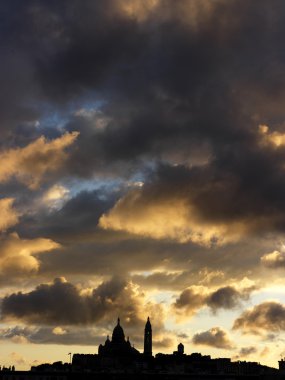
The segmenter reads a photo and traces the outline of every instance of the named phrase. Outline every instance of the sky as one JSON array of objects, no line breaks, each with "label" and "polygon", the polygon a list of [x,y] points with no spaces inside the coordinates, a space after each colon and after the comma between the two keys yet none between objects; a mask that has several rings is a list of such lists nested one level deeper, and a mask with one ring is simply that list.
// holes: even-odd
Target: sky
[{"label": "sky", "polygon": [[110,334],[119,316],[126,335],[138,350],[142,350],[144,325],[149,315],[153,328],[153,352],[171,353],[182,341],[186,353],[199,352],[206,355],[258,362],[276,367],[281,356],[285,355],[285,178],[285,4],[283,0],[24,0],[6,0],[0,4],[0,163],[0,365],[15,365],[17,369],[29,369],[31,365],[69,359],[68,353],[97,353],[97,347]]}]

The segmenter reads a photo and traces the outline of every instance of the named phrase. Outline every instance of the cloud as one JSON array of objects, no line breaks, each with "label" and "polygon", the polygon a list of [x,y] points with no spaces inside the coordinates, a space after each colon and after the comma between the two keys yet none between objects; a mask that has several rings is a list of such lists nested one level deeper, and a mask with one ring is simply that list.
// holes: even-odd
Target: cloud
[{"label": "cloud", "polygon": [[66,148],[73,144],[78,135],[78,132],[73,132],[71,133],[66,133],[60,137],[48,142],[43,136],[39,138],[25,147],[21,148],[13,148],[0,152],[0,157],[2,164],[0,170],[0,183],[4,183],[13,177],[17,178],[21,182],[27,185],[31,189],[37,189],[44,177],[48,176],[52,172],[59,170],[63,164],[67,157]]},{"label": "cloud", "polygon": [[195,314],[196,311],[204,306],[205,306],[207,297],[207,291],[208,290],[203,287],[195,286],[193,286],[189,288],[184,290],[176,300],[174,304],[174,308],[178,311],[182,309],[182,313],[183,315],[186,310],[187,314],[187,315],[191,315]]},{"label": "cloud", "polygon": [[264,254],[261,258],[261,263],[265,266],[271,268],[281,268],[285,267],[285,252],[281,251],[283,252],[277,251],[276,250],[270,253],[266,254]]},{"label": "cloud", "polygon": [[[242,237],[259,235],[263,231],[277,231],[283,227],[283,216],[278,205],[274,203],[275,196],[265,193],[253,191],[240,193],[241,189],[248,187],[250,179],[237,177],[220,167],[223,163],[214,162],[202,167],[196,167],[190,168],[184,165],[159,165],[152,174],[148,176],[143,187],[132,189],[117,202],[113,208],[101,216],[99,223],[100,228],[118,231],[123,231],[140,236],[161,240],[174,240],[180,243],[192,242],[204,246],[222,245],[239,241]],[[244,163],[236,162],[237,167],[232,171],[245,169],[237,166],[242,165],[244,168]],[[272,178],[268,180],[275,182],[278,178]],[[259,185],[263,188],[263,184]]]},{"label": "cloud", "polygon": [[10,355],[9,353],[9,358],[17,365],[23,365],[27,364],[27,359],[23,357],[23,356],[18,353],[14,352],[13,351]]},{"label": "cloud", "polygon": [[175,340],[173,338],[169,337],[164,337],[159,340],[160,339],[154,339],[153,342],[153,347],[156,349],[167,349],[173,347],[174,345]]},{"label": "cloud", "polygon": [[233,326],[233,330],[241,330],[242,333],[247,334],[266,334],[272,332],[279,332],[285,329],[285,324],[284,320],[285,314],[285,306],[279,302],[271,301],[266,301],[262,303],[257,305],[252,308],[245,311],[235,320]]},{"label": "cloud", "polygon": [[249,346],[251,347],[244,347],[240,349],[239,353],[240,357],[246,357],[257,352],[257,348],[253,346]]},{"label": "cloud", "polygon": [[41,284],[29,293],[18,292],[4,297],[2,304],[2,320],[6,321],[13,320],[18,320],[37,325],[45,324],[54,326],[55,330],[60,324],[60,327],[67,325],[91,325],[97,323],[106,324],[114,322],[119,315],[123,324],[129,328],[143,327],[148,312],[150,316],[160,314],[160,319],[155,320],[155,325],[159,330],[163,324],[163,309],[158,305],[154,305],[149,302],[142,308],[144,297],[133,284],[124,280],[118,278],[114,278],[109,281],[103,282],[95,289],[80,289],[68,282],[63,278],[56,278],[52,284]]},{"label": "cloud", "polygon": [[100,227],[117,231],[125,231],[135,234],[150,237],[157,239],[173,239],[181,243],[192,242],[203,245],[209,245],[213,243],[222,243],[237,239],[239,236],[239,230],[238,226],[233,227],[231,231],[224,223],[215,224],[208,223],[205,221],[199,221],[199,217],[195,213],[195,208],[184,199],[166,198],[164,201],[160,196],[156,198],[144,200],[143,196],[144,194],[143,190],[135,189],[128,193],[124,198],[120,199],[111,211],[101,217],[99,223]]},{"label": "cloud", "polygon": [[[91,191],[84,190],[79,192],[73,197],[69,196],[69,190],[65,187],[61,185],[54,185],[46,191],[40,199],[39,203],[40,207],[40,212],[36,209],[33,214],[23,215],[23,222],[20,227],[20,231],[24,234],[30,236],[41,236],[44,234],[54,238],[52,239],[67,241],[74,244],[78,240],[88,241],[96,233],[96,229],[100,216],[114,204],[118,196],[117,191],[108,191],[108,189],[102,188]],[[48,208],[49,213],[42,210],[43,206]]]},{"label": "cloud", "polygon": [[[249,347],[244,347],[240,348],[240,349],[237,355],[236,355],[231,359],[236,360],[238,360],[246,358],[249,356],[253,355],[251,354],[255,354],[259,351],[258,350],[256,347],[252,346],[247,346]],[[262,353],[260,353],[260,356],[262,356]]]},{"label": "cloud", "polygon": [[[58,326],[54,328],[49,326],[15,326],[5,327],[0,329],[0,340],[5,342],[10,341],[17,344],[28,344],[26,343],[39,344],[80,345],[85,346],[93,346],[95,353],[99,344],[104,343],[107,335],[111,335],[112,331],[116,324],[116,318],[107,326],[103,327],[97,324],[94,327],[90,326],[77,326],[79,325],[63,328]],[[153,346],[154,350],[169,348],[173,348],[175,340],[174,335],[164,332],[162,336],[157,330],[153,338]],[[131,343],[141,350],[143,349],[143,327],[139,330],[127,325],[126,322],[121,322],[124,329],[125,335],[130,337]]]},{"label": "cloud", "polygon": [[1,340],[7,341],[10,340],[14,343],[19,344],[25,344],[29,343],[36,344],[52,344],[75,345],[82,345],[93,346],[97,344],[99,345],[103,341],[102,334],[106,330],[84,327],[74,326],[71,328],[59,330],[60,327],[53,328],[44,326],[45,327],[25,326],[17,326],[13,327],[8,327],[0,329],[1,335]]},{"label": "cloud", "polygon": [[285,145],[285,134],[283,133],[277,132],[279,131],[270,132],[270,128],[266,125],[259,125],[259,131],[262,137],[262,143],[265,144],[270,144],[277,148],[281,147]]},{"label": "cloud", "polygon": [[4,199],[0,199],[0,215],[1,213],[0,222],[0,230],[2,231],[7,229],[17,224],[19,220],[19,212],[16,211],[13,207],[14,201],[16,201],[12,198],[2,198]]},{"label": "cloud", "polygon": [[45,252],[50,252],[60,247],[59,244],[50,239],[45,238],[27,239],[21,239],[18,234],[14,232],[7,235],[2,235],[0,238],[0,277],[2,280],[13,277],[18,277],[34,274],[39,270],[40,262],[36,255]]},{"label": "cloud", "polygon": [[[33,121],[52,134],[58,127],[44,128],[50,124],[41,104],[49,105],[60,119],[58,124],[67,131],[78,130],[77,148],[69,156],[63,171],[75,176],[90,178],[94,175],[130,178],[133,174],[141,175],[145,168],[162,161],[168,164],[169,180],[177,184],[171,187],[164,176],[161,187],[147,186],[151,195],[147,195],[148,190],[132,192],[121,198],[121,202],[101,218],[102,226],[157,239],[172,239],[179,242],[193,241],[199,244],[225,243],[234,241],[250,233],[268,229],[279,230],[283,228],[282,196],[284,192],[282,143],[279,149],[272,149],[272,144],[259,144],[263,138],[257,127],[270,121],[271,108],[283,105],[284,93],[280,78],[284,68],[284,58],[278,54],[272,63],[270,51],[264,55],[264,47],[274,46],[274,52],[282,50],[282,43],[273,31],[277,29],[282,33],[284,22],[279,18],[284,5],[279,2],[274,8],[263,2],[257,7],[251,4],[240,5],[237,1],[197,2],[146,1],[144,5],[139,2],[106,1],[104,8],[97,2],[87,1],[84,6],[76,0],[72,0],[64,9],[73,8],[76,12],[60,12],[57,3],[31,2],[24,7],[18,3],[20,19],[10,6],[5,4],[5,27],[3,32],[9,42],[5,49],[18,52],[8,55],[2,71],[8,79],[16,72],[21,72],[19,84],[4,94],[12,105],[16,93],[17,108],[25,108],[28,115],[22,118],[24,126],[18,126],[17,136],[28,139],[41,132],[26,126]],[[273,121],[269,135],[282,134],[282,125]],[[30,104],[35,104],[34,99],[39,99],[34,108],[21,106],[26,94]],[[25,179],[29,186],[37,186],[38,179]],[[223,14],[222,21],[217,28],[216,14]],[[188,172],[184,181],[180,178],[183,169]],[[97,124],[99,119],[104,120],[102,129]],[[31,83],[26,90],[26,76]],[[73,108],[68,115],[66,104]],[[136,220],[136,208],[141,216]],[[23,67],[24,73],[14,69]],[[12,33],[16,24],[18,33]],[[248,28],[253,29],[249,39]],[[128,77],[128,85],[124,79],[125,73]],[[251,68],[258,66],[258,73]],[[263,175],[257,175],[262,167]],[[227,22],[234,17],[235,23]],[[247,105],[242,101],[247,96]],[[156,181],[152,176],[148,182]],[[150,57],[146,65],[145,57]],[[128,222],[127,214],[133,222]],[[166,21],[170,28],[164,27]]]},{"label": "cloud", "polygon": [[55,327],[52,331],[53,334],[58,335],[62,335],[66,334],[66,330],[62,329],[60,326],[56,326],[58,327]]},{"label": "cloud", "polygon": [[183,291],[177,299],[173,305],[175,309],[179,316],[188,315],[193,315],[200,309],[207,306],[215,313],[220,309],[230,310],[240,306],[242,301],[248,300],[250,294],[254,289],[254,287],[248,287],[237,289],[232,286],[227,286],[219,288],[213,291],[208,288],[204,286],[191,286]]},{"label": "cloud", "polygon": [[57,184],[55,185],[54,185],[43,194],[42,201],[43,205],[47,207],[52,210],[55,209],[60,209],[63,205],[69,198],[69,190],[65,187],[61,185]]},{"label": "cloud", "polygon": [[209,330],[195,334],[192,339],[193,344],[198,345],[204,345],[221,349],[225,349],[230,350],[234,348],[233,342],[230,339],[226,331],[222,329],[219,327],[214,327]]},{"label": "cloud", "polygon": [[254,289],[248,289],[241,291],[239,291],[234,288],[230,286],[226,286],[219,289],[210,294],[207,299],[207,304],[210,308],[214,310],[214,311],[220,308],[227,309],[232,309],[240,305],[241,301],[241,300],[245,300],[249,299],[250,291]]}]

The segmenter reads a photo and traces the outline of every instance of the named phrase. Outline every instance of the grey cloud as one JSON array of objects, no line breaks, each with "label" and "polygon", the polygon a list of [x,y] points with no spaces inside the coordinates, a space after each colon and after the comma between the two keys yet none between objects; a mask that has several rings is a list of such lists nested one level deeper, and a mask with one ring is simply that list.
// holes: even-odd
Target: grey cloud
[{"label": "grey cloud", "polygon": [[230,339],[226,331],[222,329],[219,327],[214,327],[206,331],[199,333],[197,333],[193,336],[192,341],[195,345],[204,345],[221,349],[233,349],[234,347],[233,343]]},{"label": "grey cloud", "polygon": [[6,321],[12,319],[20,320],[35,324],[60,325],[86,325],[113,320],[120,314],[123,321],[127,320],[129,325],[140,325],[144,321],[140,318],[139,311],[139,299],[135,300],[133,292],[130,286],[123,280],[115,278],[100,285],[89,294],[81,294],[79,289],[72,284],[58,278],[51,284],[41,284],[34,290],[28,293],[18,292],[5,297],[2,302],[2,320]]},{"label": "grey cloud", "polygon": [[60,334],[56,333],[55,328],[45,327],[36,327],[28,326],[24,327],[17,326],[13,327],[1,328],[1,340],[10,340],[15,343],[25,343],[27,342],[35,344],[48,344],[79,345],[84,345],[95,346],[100,344],[105,339],[100,333],[100,329],[89,328],[85,326],[84,328],[76,327],[62,329]]},{"label": "grey cloud", "polygon": [[251,309],[246,310],[234,321],[233,328],[235,330],[241,330],[242,333],[261,334],[265,334],[285,330],[285,324],[284,320],[285,314],[285,306],[280,303],[272,301],[267,301],[260,304],[256,305]]},{"label": "grey cloud", "polygon": [[[164,197],[170,201],[175,197],[194,202],[196,210],[203,221],[234,221],[248,225],[246,230],[263,231],[269,229],[283,230],[284,180],[280,170],[284,157],[283,149],[261,149],[258,143],[257,124],[270,122],[272,102],[278,108],[278,102],[283,105],[284,94],[280,72],[284,71],[284,58],[281,53],[283,42],[279,37],[284,29],[284,2],[275,0],[273,5],[265,1],[245,3],[218,0],[208,12],[200,11],[193,16],[187,7],[190,2],[184,1],[178,6],[176,2],[160,1],[155,13],[141,22],[121,11],[121,2],[107,0],[102,8],[100,1],[87,1],[83,4],[77,0],[60,3],[29,0],[24,6],[17,0],[4,6],[3,33],[2,41],[5,48],[22,52],[28,67],[23,73],[31,72],[31,89],[27,92],[24,85],[11,90],[11,99],[17,93],[28,98],[29,108],[42,115],[44,111],[32,100],[39,97],[39,104],[46,103],[54,110],[68,113],[64,105],[98,104],[101,112],[108,122],[104,128],[93,127],[98,115],[91,121],[73,114],[65,125],[65,129],[81,131],[78,148],[72,154],[63,174],[87,177],[100,172],[109,173],[108,164],[119,175],[128,178],[143,169],[147,160],[170,162],[148,178],[151,185],[143,192],[147,202],[151,197],[156,201]],[[207,147],[201,160],[209,165],[197,168],[195,164],[197,145]],[[18,67],[18,60],[12,54],[7,65],[11,77]],[[275,129],[283,130],[278,120],[272,122]],[[262,93],[260,103],[254,100],[257,93]],[[216,15],[222,14],[221,22],[217,26]],[[193,0],[192,5],[197,8],[200,2]],[[168,191],[170,181],[177,183]],[[245,93],[248,102],[244,106]],[[270,93],[271,101],[266,97]],[[17,104],[23,103],[21,98]]]},{"label": "grey cloud", "polygon": [[[237,355],[235,355],[232,359],[234,360],[238,360],[246,358],[249,356],[258,352],[258,349],[256,347],[252,346],[247,346],[249,347],[244,347],[240,348],[240,349]],[[262,357],[262,352],[260,354]]]},{"label": "grey cloud", "polygon": [[247,288],[239,290],[231,286],[221,287],[214,291],[209,290],[211,289],[200,287],[194,287],[186,289],[180,294],[173,305],[177,311],[184,310],[190,314],[194,313],[202,307],[207,306],[214,312],[216,312],[220,309],[233,309],[241,305],[241,301],[247,300],[254,288]]},{"label": "grey cloud", "polygon": [[241,300],[247,300],[249,297],[249,291],[247,290],[243,291],[239,291],[234,288],[230,286],[226,286],[226,287],[221,288],[209,295],[207,299],[207,304],[211,309],[216,310],[220,308],[227,309],[232,309],[240,305]]},{"label": "grey cloud", "polygon": [[52,212],[49,210],[40,212],[30,215],[23,216],[21,225],[19,227],[19,231],[26,236],[38,236],[47,235],[61,241],[69,243],[73,241],[85,239],[95,233],[100,216],[113,205],[121,193],[121,191],[111,191],[107,189],[102,188],[92,191],[82,191],[66,202],[61,209]]},{"label": "grey cloud", "polygon": [[257,352],[257,348],[252,346],[248,347],[244,347],[240,349],[239,354],[242,357],[246,357]]},{"label": "grey cloud", "polygon": [[180,309],[186,309],[189,314],[195,313],[196,311],[205,305],[205,302],[206,298],[205,294],[199,292],[199,289],[191,289],[191,288],[183,291],[180,295],[176,300],[174,304],[175,309],[179,310]]},{"label": "grey cloud", "polygon": [[[97,353],[99,344],[104,343],[107,335],[111,335],[113,329],[117,321],[112,321],[114,322],[108,326],[108,328],[99,326],[93,327],[84,326],[84,327],[79,326],[65,327],[51,327],[43,326],[39,327],[31,326],[19,326],[7,327],[0,329],[0,340],[5,342],[10,341],[16,344],[25,344],[29,343],[36,344],[49,344],[72,345],[92,346],[93,353]],[[122,323],[126,335],[130,336],[130,340],[140,351],[143,347],[143,327],[141,330],[141,335],[137,328],[133,329],[129,327],[125,328],[125,323]],[[174,342],[172,337],[168,337],[165,331],[164,337],[154,336],[153,342],[153,346],[155,350],[163,349],[172,347]]]}]

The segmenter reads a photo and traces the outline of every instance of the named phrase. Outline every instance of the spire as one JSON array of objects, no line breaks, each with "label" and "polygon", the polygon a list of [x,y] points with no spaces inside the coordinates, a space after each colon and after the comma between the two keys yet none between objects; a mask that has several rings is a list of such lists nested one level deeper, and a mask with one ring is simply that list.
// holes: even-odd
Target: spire
[{"label": "spire", "polygon": [[150,326],[151,329],[150,317],[149,319],[149,317],[147,318],[146,327],[149,326]]},{"label": "spire", "polygon": [[120,318],[118,316],[117,323],[119,326],[120,324]]}]

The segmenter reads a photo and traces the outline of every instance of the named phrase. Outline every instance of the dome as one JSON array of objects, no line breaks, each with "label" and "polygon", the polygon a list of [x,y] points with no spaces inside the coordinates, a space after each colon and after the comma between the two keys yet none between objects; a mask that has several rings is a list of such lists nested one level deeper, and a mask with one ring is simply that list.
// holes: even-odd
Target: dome
[{"label": "dome", "polygon": [[123,329],[120,324],[120,320],[118,317],[118,322],[116,326],[113,331],[112,338],[112,342],[117,343],[121,343],[125,342],[125,337]]}]

